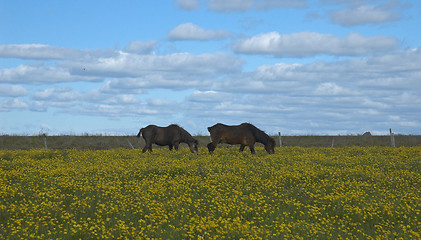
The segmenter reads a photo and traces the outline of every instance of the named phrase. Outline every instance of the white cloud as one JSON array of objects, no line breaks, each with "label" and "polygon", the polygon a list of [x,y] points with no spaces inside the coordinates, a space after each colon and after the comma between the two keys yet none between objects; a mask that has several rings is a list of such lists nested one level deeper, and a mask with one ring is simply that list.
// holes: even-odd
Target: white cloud
[{"label": "white cloud", "polygon": [[[223,53],[201,54],[198,55],[189,53],[176,53],[163,56],[153,55],[141,55],[124,53],[120,53],[117,57],[105,58],[99,58],[94,61],[84,63],[76,62],[63,62],[59,64],[60,67],[67,68],[73,73],[82,74],[86,74],[105,77],[142,77],[149,74],[168,75],[175,75],[179,74],[188,75],[207,75],[236,72],[240,71],[243,63],[242,60],[229,54]],[[86,70],[79,68],[82,64]]]},{"label": "white cloud", "polygon": [[102,88],[85,91],[81,92],[75,91],[71,88],[67,87],[62,87],[58,88],[50,88],[43,90],[37,91],[32,95],[32,99],[36,101],[44,101],[47,106],[51,106],[60,102],[65,102],[69,104],[68,106],[72,106],[74,107],[76,103],[91,103],[100,104],[117,105],[136,104],[140,103],[135,94],[128,94],[123,91],[116,93],[109,93],[102,90]]},{"label": "white cloud", "polygon": [[[396,91],[409,90],[420,91],[419,77],[421,73],[421,65],[417,64],[421,61],[421,50],[407,50],[405,51],[399,51],[384,55],[364,58],[359,58],[333,62],[328,62],[318,61],[307,64],[296,64],[280,63],[273,65],[265,65],[258,68],[253,72],[246,74],[228,76],[230,81],[223,80],[223,86],[219,90],[233,91],[239,88],[244,91],[253,91],[254,87],[247,87],[254,81],[260,81],[266,86],[262,90],[269,92],[278,91],[291,91],[292,95],[296,90],[303,91],[302,94],[309,95],[308,90],[313,90],[317,88],[318,84],[332,83],[345,88],[348,86],[356,89],[360,89],[368,92],[373,91]],[[336,87],[333,85],[327,84],[323,87]],[[280,83],[280,88],[273,88]]]},{"label": "white cloud", "polygon": [[141,116],[146,117],[151,115],[164,116],[177,113],[176,109],[173,105],[167,106],[168,105],[162,106],[155,105],[153,106],[149,106],[148,103],[143,102],[138,104],[129,104],[131,105],[123,104],[104,103],[94,104],[83,104],[77,108],[73,108],[65,109],[64,112],[71,114],[82,115],[95,116],[110,117],[114,118],[129,117],[137,117]]},{"label": "white cloud", "polygon": [[61,88],[49,88],[44,90],[38,91],[33,94],[33,98],[36,100],[41,100],[53,102],[69,102],[78,100],[81,98],[81,94],[74,92],[71,88],[65,87]]},{"label": "white cloud", "polygon": [[315,94],[318,95],[339,95],[344,96],[350,94],[350,91],[347,90],[342,87],[337,85],[336,83],[328,82],[326,83],[322,83],[318,85],[314,91]]},{"label": "white cloud", "polygon": [[5,112],[18,109],[24,109],[28,107],[28,103],[18,98],[8,98],[10,99],[5,99],[0,102],[0,112]]},{"label": "white cloud", "polygon": [[59,59],[80,57],[82,55],[82,51],[67,48],[55,47],[46,45],[38,44],[12,44],[10,45],[0,45],[0,57],[18,58],[29,59]]},{"label": "white cloud", "polygon": [[[100,114],[102,112],[103,116],[116,117],[118,112],[123,116],[134,115],[137,111],[136,107],[142,105],[142,102],[138,99],[136,95],[123,93],[111,94],[101,91],[101,88],[84,91],[75,91],[71,88],[67,87],[61,87],[59,88],[49,88],[35,92],[31,97],[31,103],[24,106],[28,109],[34,111],[46,111],[50,108],[56,108],[58,112],[73,114],[94,115],[93,112]],[[93,110],[97,107],[97,111]]]},{"label": "white cloud", "polygon": [[185,23],[179,25],[173,29],[168,33],[168,39],[173,40],[198,40],[203,41],[208,40],[221,39],[230,37],[231,34],[227,31],[223,30],[206,30],[192,23]]},{"label": "white cloud", "polygon": [[[15,83],[38,84],[49,83],[72,82],[82,81],[91,82],[102,81],[103,77],[87,76],[73,75],[66,69],[49,66],[42,64],[32,64],[30,65],[20,65],[14,68],[6,69],[0,69],[0,82],[5,83]],[[78,67],[82,70],[83,65],[78,63]]]},{"label": "white cloud", "polygon": [[195,10],[199,8],[199,5],[198,0],[174,0],[174,4],[178,5],[181,9],[188,10]]},{"label": "white cloud", "polygon": [[[185,76],[196,76],[201,78],[241,71],[243,60],[227,53],[208,53],[202,54],[180,53],[176,53],[165,55],[142,55],[137,53],[145,53],[151,50],[155,42],[152,41],[148,42],[132,42],[124,49],[128,52],[116,51],[105,54],[101,54],[100,50],[97,55],[94,51],[87,51],[88,57],[79,57],[72,59],[59,59],[55,64],[47,65],[41,62],[26,64],[22,64],[13,68],[0,69],[0,83],[6,83],[45,84],[69,82],[97,82],[112,77],[119,78],[123,77],[140,78],[150,77],[155,78],[178,81],[185,80]],[[44,51],[38,50],[38,56],[53,57],[49,54],[51,47],[44,47]],[[14,56],[27,56],[32,49],[24,47],[20,47],[20,55],[16,53]],[[135,54],[129,52],[135,52]]]},{"label": "white cloud", "polygon": [[123,105],[132,104],[136,104],[140,103],[136,96],[128,94],[122,94],[114,96],[113,96],[109,98],[104,102],[108,104]]},{"label": "white cloud", "polygon": [[84,100],[83,101],[84,94],[80,92],[75,92],[72,88],[66,87],[61,87],[59,88],[50,88],[42,90],[37,91],[31,95],[31,106],[28,108],[34,111],[46,111],[51,107],[56,108],[61,112],[67,109],[71,108],[78,107],[82,104]]},{"label": "white cloud", "polygon": [[25,96],[28,94],[28,90],[25,88],[19,85],[0,85],[0,97],[14,97]]},{"label": "white cloud", "polygon": [[119,79],[114,79],[106,81],[103,85],[99,90],[101,92],[109,94],[117,94],[123,92],[129,94],[141,94],[145,92],[141,89],[129,83],[126,82],[131,80],[126,78],[121,78]]},{"label": "white cloud", "polygon": [[307,6],[306,1],[307,0],[256,0],[254,1],[255,7],[256,9],[263,10],[279,8],[303,8]]},{"label": "white cloud", "polygon": [[374,2],[379,0],[320,0],[321,3],[325,5],[341,5],[345,4],[350,5],[360,5],[364,4],[368,1]]},{"label": "white cloud", "polygon": [[[207,90],[195,91],[188,97],[185,105],[190,107],[190,112],[196,112],[200,121],[211,123],[217,121],[236,124],[244,121],[257,122],[271,129],[276,129],[289,132],[293,131],[302,134],[317,131],[324,134],[331,133],[355,133],[356,126],[360,128],[362,132],[374,129],[387,129],[393,126],[387,116],[393,113],[402,117],[397,123],[409,132],[411,127],[421,126],[421,119],[417,114],[420,110],[421,98],[417,97],[421,91],[418,74],[421,73],[421,65],[414,66],[413,62],[420,62],[421,52],[417,50],[395,52],[387,55],[334,62],[317,62],[306,64],[293,64],[281,63],[259,67],[254,72],[228,75],[217,81]],[[307,130],[302,127],[310,125],[318,126],[316,131],[312,126]],[[394,76],[392,81],[379,81]],[[372,79],[379,79],[378,83]]]},{"label": "white cloud", "polygon": [[187,100],[192,102],[207,103],[218,102],[230,100],[234,100],[232,94],[228,93],[214,91],[210,90],[206,91],[195,90],[191,95],[187,97]]},{"label": "white cloud", "polygon": [[154,89],[158,88],[167,89],[178,90],[200,88],[205,88],[211,85],[209,78],[199,78],[185,74],[179,74],[175,75],[162,73],[163,74],[149,74],[143,77],[133,78],[117,78],[107,81],[102,88],[106,91],[112,90],[112,92],[121,92],[138,93],[148,89]]},{"label": "white cloud", "polygon": [[362,5],[359,6],[351,6],[344,9],[333,11],[330,14],[331,21],[336,24],[344,26],[353,26],[369,24],[376,23],[380,23],[396,21],[400,18],[396,10],[390,9],[386,9],[382,6]]},{"label": "white cloud", "polygon": [[157,43],[157,41],[149,41],[145,42],[139,41],[130,41],[129,44],[122,50],[128,53],[143,54],[151,54],[154,48]]},{"label": "white cloud", "polygon": [[209,7],[209,9],[216,11],[228,12],[231,11],[245,11],[249,9],[253,6],[253,0],[210,0],[208,1]]},{"label": "white cloud", "polygon": [[299,64],[295,63],[291,64],[283,63],[276,63],[278,64],[267,66],[269,65],[264,65],[260,66],[254,71],[255,79],[263,79],[266,81],[295,81],[299,79],[303,79],[305,72],[300,71],[299,69],[303,67],[303,64]]},{"label": "white cloud", "polygon": [[287,34],[280,34],[276,32],[271,32],[257,35],[247,39],[237,41],[232,44],[232,48],[236,53],[253,54],[267,54],[274,55],[278,57],[300,57],[313,56],[321,54],[325,54],[339,56],[352,56],[369,54],[388,51],[395,49],[399,43],[395,37],[380,36],[366,37],[356,33],[351,33],[344,37],[339,37],[329,34],[324,34],[313,32],[306,32]]},{"label": "white cloud", "polygon": [[110,57],[116,53],[112,50],[82,50],[52,46],[40,44],[11,44],[9,45],[0,45],[0,57],[7,58],[35,59],[84,59],[86,60],[91,58],[106,57]]},{"label": "white cloud", "polygon": [[173,106],[173,102],[167,100],[156,98],[152,98],[147,101],[149,105],[156,107],[159,106],[159,107],[166,106]]},{"label": "white cloud", "polygon": [[[307,0],[202,0],[201,3],[203,2],[208,8],[213,11],[224,12],[242,12],[252,10],[266,10],[280,8],[303,8],[307,6]],[[174,3],[182,9],[187,10],[194,10],[199,9],[200,5],[198,0],[175,0]]]},{"label": "white cloud", "polygon": [[[36,86],[40,90],[32,93],[16,85],[5,84],[0,86],[17,86],[9,92],[15,92],[13,96],[0,99],[0,111],[22,110],[41,111],[50,111],[75,115],[85,115],[115,118],[149,116],[167,121],[172,120],[188,125],[194,122],[199,130],[218,122],[237,124],[246,121],[259,124],[270,131],[284,131],[304,134],[309,133],[355,133],[355,126],[363,126],[363,131],[375,129],[389,129],[391,120],[387,116],[401,116],[395,121],[404,129],[415,128],[421,125],[421,119],[416,115],[421,105],[419,80],[421,75],[421,52],[418,48],[384,54],[338,61],[319,61],[304,64],[280,62],[272,65],[263,65],[250,72],[244,72],[240,69],[244,61],[230,54],[223,53],[203,54],[177,53],[160,56],[152,54],[146,55],[119,52],[109,57],[92,58],[88,61],[78,60],[59,60],[56,65],[37,64],[21,65],[15,68],[0,70],[1,80],[36,83],[60,82],[86,78],[106,79],[103,85],[90,90],[75,90],[60,84],[46,89]],[[164,96],[179,90],[188,90],[189,95],[175,99]],[[303,130],[304,126],[317,126],[317,130],[313,127]],[[154,89],[165,89],[165,94]],[[5,70],[13,70],[14,75]],[[84,65],[85,71],[79,68]]]},{"label": "white cloud", "polygon": [[279,8],[301,8],[306,6],[306,0],[209,0],[208,5],[210,10],[224,12],[240,11],[255,10],[265,10]]},{"label": "white cloud", "polygon": [[8,112],[18,110],[26,110],[40,112],[45,111],[48,107],[44,102],[40,101],[28,101],[24,99],[17,97],[13,97],[15,98],[6,98],[2,100],[0,100],[0,112]]},{"label": "white cloud", "polygon": [[111,94],[103,92],[99,89],[100,90],[97,89],[89,91],[83,93],[82,98],[83,101],[95,104],[105,104],[110,105],[123,106],[136,105],[141,103],[141,102],[134,94],[130,94],[123,92],[121,92],[117,94]]}]

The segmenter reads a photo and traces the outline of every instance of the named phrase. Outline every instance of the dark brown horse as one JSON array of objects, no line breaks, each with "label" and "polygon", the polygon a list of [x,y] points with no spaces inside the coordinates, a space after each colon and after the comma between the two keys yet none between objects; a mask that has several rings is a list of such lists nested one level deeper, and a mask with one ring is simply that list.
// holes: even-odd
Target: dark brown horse
[{"label": "dark brown horse", "polygon": [[254,145],[256,141],[265,145],[265,150],[270,154],[274,153],[275,142],[272,138],[262,131],[257,128],[253,125],[248,123],[242,123],[241,125],[231,126],[226,125],[219,123],[211,127],[207,127],[210,134],[212,142],[207,145],[209,152],[212,153],[215,149],[218,144],[222,142],[230,144],[240,144],[240,151],[244,150],[245,146],[249,147],[252,154],[255,154]]},{"label": "dark brown horse", "polygon": [[166,127],[160,127],[153,125],[149,125],[145,128],[141,128],[137,136],[139,138],[141,134],[147,145],[143,148],[143,152],[149,151],[152,152],[152,144],[156,144],[162,146],[168,145],[171,151],[174,147],[177,151],[180,143],[187,143],[192,153],[198,152],[198,141],[191,136],[187,131],[177,125],[173,124]]}]

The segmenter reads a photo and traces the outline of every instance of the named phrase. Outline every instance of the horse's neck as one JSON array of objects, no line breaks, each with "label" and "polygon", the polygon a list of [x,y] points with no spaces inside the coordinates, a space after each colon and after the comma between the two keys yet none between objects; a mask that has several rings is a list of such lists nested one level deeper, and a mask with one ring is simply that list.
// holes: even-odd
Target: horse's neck
[{"label": "horse's neck", "polygon": [[184,132],[182,132],[181,135],[181,141],[187,143],[193,142],[194,140],[192,136]]},{"label": "horse's neck", "polygon": [[256,136],[256,141],[265,145],[268,143],[269,139],[270,138],[266,135],[262,134],[258,134],[258,136]]}]

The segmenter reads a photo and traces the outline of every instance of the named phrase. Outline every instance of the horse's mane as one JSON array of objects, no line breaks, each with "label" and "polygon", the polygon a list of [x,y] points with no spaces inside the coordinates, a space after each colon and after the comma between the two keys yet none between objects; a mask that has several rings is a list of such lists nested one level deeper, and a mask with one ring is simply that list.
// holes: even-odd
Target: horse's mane
[{"label": "horse's mane", "polygon": [[252,124],[248,123],[242,123],[241,125],[245,127],[251,131],[256,139],[257,142],[261,142],[261,143],[265,144],[269,141],[274,141],[272,138],[263,131],[259,129]]},{"label": "horse's mane", "polygon": [[183,128],[176,124],[172,124],[167,127],[175,127],[177,128],[179,133],[182,140],[187,141],[194,141],[194,139],[188,131],[187,131]]}]

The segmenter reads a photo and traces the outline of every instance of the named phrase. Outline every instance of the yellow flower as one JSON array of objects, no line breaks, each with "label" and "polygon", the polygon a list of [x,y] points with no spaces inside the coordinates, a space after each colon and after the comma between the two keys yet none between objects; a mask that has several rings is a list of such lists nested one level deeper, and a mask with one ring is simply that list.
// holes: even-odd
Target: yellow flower
[{"label": "yellow flower", "polygon": [[83,150],[58,150],[0,151],[0,233],[6,238],[54,238],[109,239],[137,238],[146,239],[181,239],[185,238],[202,239],[266,239],[270,238],[327,239],[359,239],[390,238],[415,239],[420,237],[419,201],[421,194],[418,188],[421,184],[420,171],[421,148],[356,147],[338,148],[314,148],[282,147],[272,155],[264,154],[264,149],[258,146],[256,155],[240,153],[234,148],[222,148],[211,156],[203,148],[198,155],[191,155],[186,147],[176,152],[158,148],[152,153],[142,154],[140,150],[115,149],[103,151]]}]

